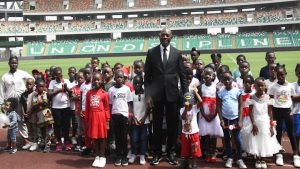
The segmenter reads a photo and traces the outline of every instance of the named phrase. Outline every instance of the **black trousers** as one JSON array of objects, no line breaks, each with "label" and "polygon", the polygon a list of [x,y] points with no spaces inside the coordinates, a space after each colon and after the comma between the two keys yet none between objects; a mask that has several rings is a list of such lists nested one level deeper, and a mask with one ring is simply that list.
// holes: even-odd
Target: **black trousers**
[{"label": "black trousers", "polygon": [[69,107],[67,108],[60,109],[52,108],[52,113],[54,120],[54,133],[57,139],[57,141],[61,142],[61,137],[64,137],[64,141],[69,141],[69,133],[71,117],[71,112]]},{"label": "black trousers", "polygon": [[288,135],[292,148],[293,151],[295,151],[298,149],[294,133],[294,124],[293,117],[291,114],[290,116],[291,110],[290,108],[277,108],[273,107],[273,119],[277,122],[276,129],[277,134],[276,136],[279,143],[281,144],[282,132],[283,121],[285,121],[287,131]]},{"label": "black trousers", "polygon": [[153,139],[152,137],[153,143],[154,155],[161,156],[162,142],[162,127],[163,123],[164,111],[165,111],[167,127],[167,153],[168,155],[174,152],[175,152],[175,147],[177,139],[178,133],[178,121],[179,121],[178,117],[179,111],[178,102],[156,101],[158,102],[154,102],[153,113]]},{"label": "black trousers", "polygon": [[127,137],[129,126],[128,122],[128,118],[120,114],[112,114],[113,125],[115,137],[116,151],[117,156],[120,157],[124,158],[127,156],[128,150],[128,142]]}]

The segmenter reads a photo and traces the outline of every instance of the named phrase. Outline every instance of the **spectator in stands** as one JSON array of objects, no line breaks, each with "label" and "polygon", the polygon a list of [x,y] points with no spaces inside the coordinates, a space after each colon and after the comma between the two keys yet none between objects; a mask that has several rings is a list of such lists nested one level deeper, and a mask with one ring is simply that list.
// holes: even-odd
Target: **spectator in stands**
[{"label": "spectator in stands", "polygon": [[[5,100],[9,98],[15,98],[19,100],[21,96],[21,94],[25,92],[26,88],[25,83],[26,80],[30,78],[33,79],[33,77],[28,73],[24,71],[18,69],[18,57],[16,56],[11,56],[8,63],[10,70],[2,76],[0,83],[0,105],[4,104]],[[28,137],[28,130],[26,124],[21,120],[18,124],[19,132],[23,139],[24,137],[24,145],[25,145],[29,144]],[[21,104],[18,104],[16,111],[16,112],[20,115],[21,119],[25,118],[23,116]]]},{"label": "spectator in stands", "polygon": [[262,68],[261,67],[260,74],[259,76],[264,78],[265,79],[269,79],[269,65],[274,63],[276,59],[275,54],[274,52],[267,52],[265,58],[266,62],[267,60],[267,65]]},{"label": "spectator in stands", "polygon": [[150,164],[155,165],[159,164],[161,159],[162,139],[162,128],[164,109],[166,109],[167,135],[168,138],[167,143],[167,158],[168,162],[172,165],[176,165],[178,163],[174,155],[175,145],[177,138],[178,130],[177,132],[178,124],[178,109],[179,105],[178,104],[180,96],[178,86],[178,80],[180,80],[182,93],[188,92],[188,83],[186,77],[184,73],[184,69],[181,52],[175,48],[170,45],[172,37],[172,33],[170,29],[165,28],[161,30],[159,36],[160,40],[160,44],[149,50],[148,51],[146,60],[145,65],[145,94],[147,99],[147,103],[150,108],[152,108],[153,114],[153,122],[154,152],[154,156]]}]

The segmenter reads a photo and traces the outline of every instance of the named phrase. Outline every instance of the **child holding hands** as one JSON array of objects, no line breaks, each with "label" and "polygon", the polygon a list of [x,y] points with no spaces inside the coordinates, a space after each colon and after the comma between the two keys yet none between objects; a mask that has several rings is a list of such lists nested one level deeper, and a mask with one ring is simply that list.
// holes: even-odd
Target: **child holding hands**
[{"label": "child holding hands", "polygon": [[87,136],[93,140],[94,149],[96,154],[96,157],[92,165],[93,167],[97,167],[101,168],[105,167],[106,163],[105,152],[106,145],[107,131],[109,128],[110,113],[109,106],[109,101],[108,94],[101,88],[102,82],[102,77],[101,73],[96,71],[93,74],[92,82],[93,88],[87,92],[86,96],[85,117],[84,117],[87,122]]},{"label": "child holding hands", "polygon": [[263,169],[267,168],[267,164],[264,160],[264,157],[272,157],[274,154],[279,152],[281,148],[280,144],[277,141],[274,130],[274,125],[273,120],[272,109],[273,99],[270,99],[269,95],[265,94],[266,86],[263,78],[257,78],[255,81],[255,85],[256,93],[251,96],[247,102],[249,105],[249,112],[252,125],[252,134],[249,135],[248,140],[245,144],[248,144],[246,151],[250,154],[257,156],[257,160],[255,164],[255,168],[263,168]]},{"label": "child holding hands", "polygon": [[200,147],[200,143],[199,134],[198,136],[199,129],[197,123],[197,116],[200,110],[199,109],[195,103],[194,93],[189,92],[186,96],[185,94],[185,102],[184,107],[180,109],[180,113],[182,121],[181,145],[181,155],[184,159],[180,167],[183,168],[189,168],[189,158],[191,158],[192,164],[192,169],[197,169],[197,158],[201,157],[202,155]]}]

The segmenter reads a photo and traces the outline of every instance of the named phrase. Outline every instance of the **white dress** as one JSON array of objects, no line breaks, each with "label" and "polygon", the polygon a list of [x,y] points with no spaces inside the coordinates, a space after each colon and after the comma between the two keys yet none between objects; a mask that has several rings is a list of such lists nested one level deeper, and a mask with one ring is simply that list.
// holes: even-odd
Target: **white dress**
[{"label": "white dress", "polygon": [[255,123],[256,123],[258,130],[258,132],[256,136],[252,134],[249,135],[248,145],[246,150],[249,154],[256,155],[260,157],[270,157],[277,153],[281,150],[281,147],[276,138],[276,131],[274,126],[274,134],[271,138],[270,127],[270,119],[268,113],[268,107],[269,105],[273,105],[274,100],[270,99],[270,97],[266,94],[261,97],[263,98],[257,98],[254,94],[251,99],[248,100],[249,105],[253,105],[253,111],[252,111]]},{"label": "white dress", "polygon": [[[199,133],[201,136],[205,136],[207,135],[212,136],[223,137],[223,132],[222,128],[220,124],[220,120],[218,115],[211,121],[210,122],[206,121],[204,117],[203,117],[200,112],[198,123],[199,127]],[[207,86],[204,84],[201,85],[201,89],[203,104],[202,104],[204,112],[204,114],[209,114],[213,111],[216,111],[216,84],[212,83],[212,85],[211,86]]]}]

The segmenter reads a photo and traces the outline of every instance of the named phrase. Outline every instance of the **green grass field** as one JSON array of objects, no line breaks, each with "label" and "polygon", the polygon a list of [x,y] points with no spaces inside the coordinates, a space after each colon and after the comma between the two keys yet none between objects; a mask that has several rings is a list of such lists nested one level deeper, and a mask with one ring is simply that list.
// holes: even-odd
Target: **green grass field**
[{"label": "green grass field", "polygon": [[[72,58],[68,59],[53,59],[31,60],[20,60],[19,65],[19,69],[21,69],[30,72],[34,69],[44,70],[52,65],[62,66],[63,71],[66,78],[67,72],[68,67],[73,66],[79,69],[85,66],[90,60],[89,58]],[[288,52],[276,52],[277,62],[282,64],[286,64],[287,72],[288,72],[287,79],[290,83],[296,81],[296,78],[294,70],[297,63],[300,63],[300,51],[290,51]],[[244,53],[250,63],[251,70],[255,78],[259,75],[260,68],[266,65],[265,56],[265,52],[253,52],[251,53]],[[143,59],[145,62],[145,56],[139,56],[137,57],[101,57],[100,59],[101,63],[107,61],[112,67],[115,63],[119,62],[125,65],[131,65],[135,59]],[[230,66],[231,70],[233,70],[236,68],[235,59],[239,53],[224,53],[222,57],[222,63]],[[3,61],[5,62],[0,62],[0,73],[1,77],[5,72],[7,72],[9,68],[7,62]],[[204,60],[205,64],[209,63],[211,62],[209,54],[204,54],[199,57]]]}]

